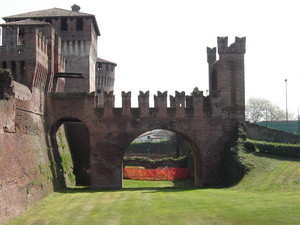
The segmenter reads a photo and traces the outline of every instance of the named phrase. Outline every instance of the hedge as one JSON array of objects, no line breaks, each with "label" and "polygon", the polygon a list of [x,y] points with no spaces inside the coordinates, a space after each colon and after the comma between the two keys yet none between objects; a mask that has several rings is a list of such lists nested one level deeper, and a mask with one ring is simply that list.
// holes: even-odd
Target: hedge
[{"label": "hedge", "polygon": [[268,153],[276,155],[289,156],[295,156],[300,157],[300,144],[296,144],[278,143],[266,142],[262,141],[258,141],[247,139],[245,143],[245,148],[247,151],[248,152],[253,152],[257,151],[265,153]]},{"label": "hedge", "polygon": [[[189,160],[190,156],[186,155],[188,156],[184,156],[177,158],[166,158],[153,160],[146,157],[125,157],[123,163],[124,161],[124,166],[128,166],[130,165],[137,166],[137,165],[146,167],[147,168],[152,168],[163,167],[167,166],[170,167],[175,167],[175,165],[177,165],[176,167],[184,168],[189,166]],[[131,162],[136,162],[133,164],[129,162]]]}]

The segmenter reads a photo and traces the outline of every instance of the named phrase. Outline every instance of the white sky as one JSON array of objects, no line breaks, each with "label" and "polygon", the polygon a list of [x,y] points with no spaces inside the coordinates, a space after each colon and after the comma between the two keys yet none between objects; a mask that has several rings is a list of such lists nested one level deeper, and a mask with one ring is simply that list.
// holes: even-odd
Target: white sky
[{"label": "white sky", "polygon": [[118,63],[116,70],[115,93],[118,103],[121,96],[121,91],[132,91],[132,105],[137,107],[137,96],[139,91],[150,91],[151,97],[159,91],[168,91],[168,94],[174,95],[175,90],[184,91],[189,95],[195,86],[204,91],[208,89],[208,67],[206,59],[206,47],[217,47],[217,36],[229,36],[229,44],[233,42],[235,36],[241,37],[246,36],[245,73],[246,79],[246,98],[253,97],[260,97],[268,99],[285,110],[285,79],[288,79],[288,107],[290,111],[297,115],[300,104],[300,73],[299,69],[300,59],[298,55],[300,51],[300,9],[297,0],[208,0],[99,0],[95,1],[71,0],[56,0],[46,1],[28,0],[24,1],[10,0],[4,4],[0,4],[0,17],[38,10],[53,8],[69,9],[75,3],[81,7],[81,12],[95,14],[101,34],[98,40],[98,57]]}]

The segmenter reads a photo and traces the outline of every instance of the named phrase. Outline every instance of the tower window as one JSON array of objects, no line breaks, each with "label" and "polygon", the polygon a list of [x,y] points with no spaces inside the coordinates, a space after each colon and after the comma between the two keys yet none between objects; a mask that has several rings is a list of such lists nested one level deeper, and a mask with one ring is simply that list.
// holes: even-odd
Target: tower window
[{"label": "tower window", "polygon": [[21,78],[20,82],[23,83],[25,79],[26,68],[25,65],[26,67],[25,61],[21,61]]},{"label": "tower window", "polygon": [[7,68],[7,62],[5,61],[3,62],[2,63],[2,68],[5,69]]},{"label": "tower window", "polygon": [[15,79],[16,77],[16,62],[14,61],[13,60],[11,66],[12,70],[11,70],[14,77]]},{"label": "tower window", "polygon": [[66,18],[62,18],[61,21],[61,31],[67,31],[68,29],[68,23]]},{"label": "tower window", "polygon": [[47,18],[46,17],[45,22],[52,24],[52,18]]},{"label": "tower window", "polygon": [[83,18],[77,18],[76,21],[76,27],[77,31],[83,31]]},{"label": "tower window", "polygon": [[215,69],[212,71],[211,78],[211,90],[213,91],[217,91],[217,87],[218,89],[217,84],[217,71]]},{"label": "tower window", "polygon": [[102,70],[102,63],[97,63],[97,71],[98,71]]},{"label": "tower window", "polygon": [[24,38],[25,34],[25,30],[22,26],[22,28],[18,28],[18,45],[24,45],[25,43]]}]

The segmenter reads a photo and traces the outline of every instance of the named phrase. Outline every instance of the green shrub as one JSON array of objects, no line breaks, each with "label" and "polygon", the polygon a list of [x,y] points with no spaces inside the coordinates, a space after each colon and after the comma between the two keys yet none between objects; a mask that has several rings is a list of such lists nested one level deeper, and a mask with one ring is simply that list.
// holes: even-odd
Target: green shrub
[{"label": "green shrub", "polygon": [[124,160],[124,165],[131,161],[135,161],[136,164],[140,166],[150,167],[153,168],[160,167],[164,167],[169,165],[173,165],[175,164],[182,168],[184,168],[188,167],[188,163],[189,159],[190,156],[186,155],[178,158],[166,158],[153,160],[149,158],[145,157],[125,157]]},{"label": "green shrub", "polygon": [[300,144],[277,143],[267,142],[261,141],[257,141],[248,139],[247,140],[245,144],[245,148],[246,148],[248,152],[253,152],[257,151],[259,152],[268,153],[276,155],[287,156],[293,156],[300,157]]},{"label": "green shrub", "polygon": [[247,166],[244,161],[244,155],[245,153],[244,146],[246,138],[246,134],[243,126],[239,125],[235,131],[233,135],[232,142],[227,146],[223,156],[222,179],[222,185],[225,186],[230,186],[236,183],[241,180],[244,176],[244,175],[248,170]]}]

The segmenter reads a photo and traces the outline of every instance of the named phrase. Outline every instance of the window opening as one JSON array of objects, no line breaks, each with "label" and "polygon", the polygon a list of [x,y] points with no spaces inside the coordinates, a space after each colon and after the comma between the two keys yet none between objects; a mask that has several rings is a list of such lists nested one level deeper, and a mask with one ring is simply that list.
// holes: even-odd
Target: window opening
[{"label": "window opening", "polygon": [[62,18],[61,21],[61,31],[67,31],[68,29],[68,22],[66,18]]},{"label": "window opening", "polygon": [[214,70],[212,71],[211,82],[211,90],[213,91],[217,91],[217,74],[216,70]]},{"label": "window opening", "polygon": [[2,63],[2,67],[3,69],[7,69],[7,62],[5,61],[3,62]]},{"label": "window opening", "polygon": [[21,61],[21,71],[20,69],[21,73],[21,84],[24,80],[25,72],[26,67],[25,69],[25,61]]},{"label": "window opening", "polygon": [[83,18],[77,18],[76,21],[76,27],[77,31],[83,31]]},{"label": "window opening", "polygon": [[24,45],[25,43],[24,37],[25,35],[25,28],[18,28],[18,45]]},{"label": "window opening", "polygon": [[46,17],[45,22],[52,24],[52,18],[47,18]]},{"label": "window opening", "polygon": [[14,78],[16,78],[16,62],[14,61],[12,61],[12,73]]}]

